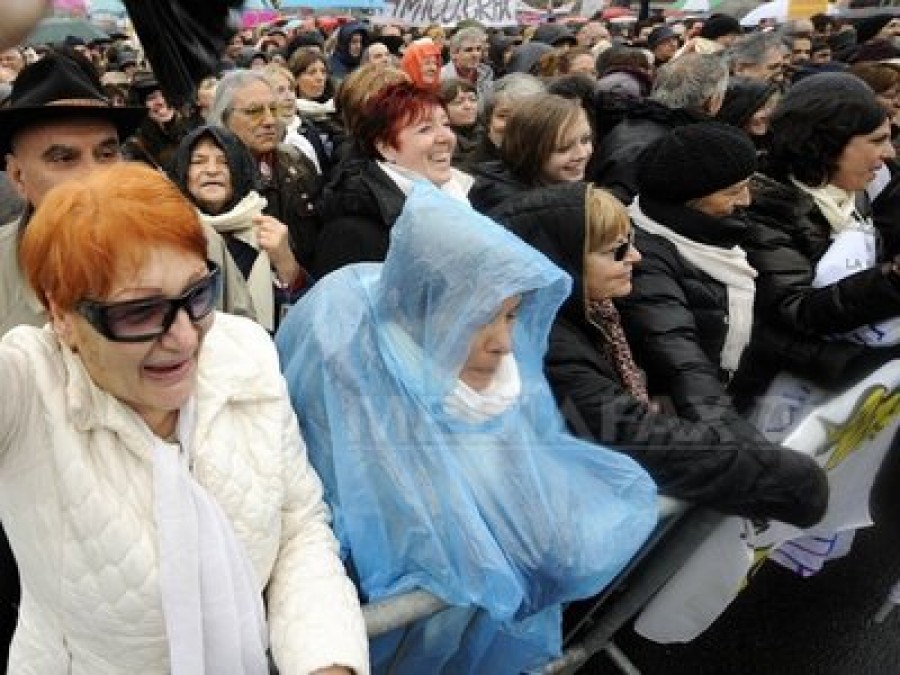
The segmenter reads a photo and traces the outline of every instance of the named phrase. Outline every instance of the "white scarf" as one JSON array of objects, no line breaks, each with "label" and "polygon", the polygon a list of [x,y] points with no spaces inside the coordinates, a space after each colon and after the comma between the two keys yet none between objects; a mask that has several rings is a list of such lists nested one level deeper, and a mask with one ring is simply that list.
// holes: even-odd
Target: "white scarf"
[{"label": "white scarf", "polygon": [[[213,497],[190,474],[188,462],[179,457],[178,448],[153,435],[153,475],[154,511],[158,535],[160,562],[159,576],[172,675],[204,675],[208,673],[231,675],[267,675],[267,631],[260,587],[249,556],[237,537],[229,520]],[[191,458],[191,442],[196,421],[196,403],[192,398],[179,413],[178,436],[184,458]]]},{"label": "white scarf", "polygon": [[[378,161],[377,163],[405,195],[409,195],[416,180],[429,180],[417,172],[388,162]],[[452,167],[451,172],[451,178],[444,184],[436,187],[450,196],[469,205],[467,195],[474,182],[473,178],[467,174]]]},{"label": "white scarf", "polygon": [[259,323],[271,333],[274,329],[274,306],[273,275],[270,259],[265,251],[260,250],[252,218],[261,215],[268,201],[256,192],[251,191],[227,213],[211,216],[201,212],[200,216],[203,221],[214,228],[221,235],[229,234],[254,248],[258,253],[247,279],[247,285]]},{"label": "white scarf", "polygon": [[[516,361],[512,354],[505,354],[489,386],[479,393],[457,378],[455,388],[445,398],[443,403],[445,412],[459,419],[474,424],[483,423],[503,413],[517,401],[521,393],[521,381]],[[395,323],[388,323],[384,328],[384,332],[399,358],[404,360],[409,371],[415,373],[422,373],[423,356],[421,347],[417,345],[405,330]]]},{"label": "white scarf", "polygon": [[674,244],[680,255],[691,264],[726,286],[728,301],[728,329],[720,357],[721,368],[730,372],[736,371],[743,351],[749,342],[752,329],[756,271],[749,265],[745,251],[737,245],[729,249],[698,243],[675,232],[651,219],[641,211],[638,197],[628,209],[634,223],[643,230],[662,237]]},{"label": "white scarf", "polygon": [[299,114],[308,116],[315,120],[321,120],[335,114],[336,110],[334,100],[330,99],[323,103],[307,99],[298,98],[296,107]]},{"label": "white scarf", "polygon": [[473,389],[461,380],[457,380],[455,388],[444,400],[444,408],[447,413],[464,421],[475,424],[483,423],[503,413],[517,401],[521,393],[521,381],[516,361],[512,354],[506,354],[502,358],[498,369],[488,387],[479,392]]},{"label": "white scarf", "polygon": [[845,190],[836,186],[829,184],[823,187],[814,188],[802,183],[791,177],[793,185],[810,196],[829,224],[832,238],[841,232],[849,226],[854,226],[864,220],[856,209],[854,193]]}]

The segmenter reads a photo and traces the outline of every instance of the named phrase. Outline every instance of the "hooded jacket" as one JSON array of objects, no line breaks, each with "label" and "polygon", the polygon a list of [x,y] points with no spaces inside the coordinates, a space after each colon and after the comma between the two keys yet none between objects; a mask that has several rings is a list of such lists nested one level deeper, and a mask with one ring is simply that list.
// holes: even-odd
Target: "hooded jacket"
[{"label": "hooded jacket", "polygon": [[[362,54],[370,42],[369,32],[363,24],[356,22],[346,24],[339,29],[335,48],[329,60],[329,69],[331,76],[339,80],[344,78],[356,69],[360,64]],[[362,38],[362,44],[359,56],[352,56],[349,51],[350,42],[354,34],[360,34]]]},{"label": "hooded jacket", "polygon": [[[458,200],[423,182],[415,183],[394,229],[385,263],[350,265],[321,280],[290,312],[277,338],[288,386],[335,515],[335,532],[358,574],[361,592],[370,602],[415,588],[428,589],[453,607],[373,643],[373,660],[379,673],[519,673],[540,665],[560,650],[560,603],[594,594],[616,574],[646,538],[655,521],[655,489],[645,472],[627,457],[573,438],[566,432],[542,372],[542,357],[552,316],[569,289],[568,277],[541,255]],[[508,359],[518,385],[503,407],[475,420],[458,413],[459,376],[477,330],[494,320],[505,299],[520,296]]]},{"label": "hooded jacket", "polygon": [[627,453],[648,470],[663,494],[716,508],[722,512],[750,517],[772,517],[806,527],[821,519],[827,502],[826,478],[812,460],[792,451],[769,443],[744,420],[732,413],[717,420],[693,422],[652,410],[628,393],[601,345],[606,339],[601,331],[586,319],[584,281],[585,183],[572,183],[537,189],[499,210],[495,218],[566,271],[573,279],[572,291],[564,302],[554,322],[545,363],[546,374],[570,429],[581,437]]}]

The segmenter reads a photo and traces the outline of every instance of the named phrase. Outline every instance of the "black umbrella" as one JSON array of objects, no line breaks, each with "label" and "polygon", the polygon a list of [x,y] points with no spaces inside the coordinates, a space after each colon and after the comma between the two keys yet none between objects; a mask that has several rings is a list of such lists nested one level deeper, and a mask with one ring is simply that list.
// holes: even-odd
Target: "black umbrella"
[{"label": "black umbrella", "polygon": [[205,77],[214,73],[227,41],[235,31],[234,19],[238,16],[244,0],[124,0],[125,6],[162,90],[170,104],[177,107],[194,100],[196,84]]}]

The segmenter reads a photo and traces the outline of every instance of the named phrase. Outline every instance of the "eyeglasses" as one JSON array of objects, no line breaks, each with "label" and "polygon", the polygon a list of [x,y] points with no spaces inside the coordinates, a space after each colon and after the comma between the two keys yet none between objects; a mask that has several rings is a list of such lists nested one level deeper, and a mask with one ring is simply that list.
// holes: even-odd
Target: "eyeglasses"
[{"label": "eyeglasses", "polygon": [[250,119],[251,122],[258,123],[264,119],[267,109],[273,117],[277,118],[280,108],[280,104],[275,102],[265,105],[260,104],[241,108],[234,108],[233,110],[241,113]]},{"label": "eyeglasses", "polygon": [[612,255],[614,261],[621,262],[625,259],[631,249],[634,245],[635,239],[635,234],[634,229],[630,229],[625,242],[620,243],[614,248],[607,251],[603,251],[603,253],[608,253]]},{"label": "eyeglasses", "polygon": [[221,290],[221,277],[219,268],[213,261],[207,261],[208,274],[192,285],[179,296],[174,298],[158,297],[107,303],[90,300],[82,300],[76,306],[76,310],[102,335],[109,340],[117,342],[144,342],[153,340],[167,333],[176,320],[179,310],[184,309],[191,321],[196,323],[207,317],[214,309]]}]

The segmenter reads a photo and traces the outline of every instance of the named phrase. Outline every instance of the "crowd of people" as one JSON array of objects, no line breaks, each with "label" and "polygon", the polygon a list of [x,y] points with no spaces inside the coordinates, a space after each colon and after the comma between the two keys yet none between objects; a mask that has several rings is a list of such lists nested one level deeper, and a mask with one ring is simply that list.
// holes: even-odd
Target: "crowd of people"
[{"label": "crowd of people", "polygon": [[[188,106],[173,108],[134,36],[9,48],[0,53],[0,367],[7,402],[0,410],[0,645],[10,641],[9,673],[267,673],[272,661],[280,673],[520,673],[560,653],[562,614],[569,602],[599,594],[638,551],[656,526],[657,493],[733,514],[812,527],[828,508],[828,477],[814,459],[768,440],[745,416],[782,371],[838,393],[895,356],[900,339],[900,163],[900,20],[885,15],[852,22],[824,15],[746,30],[727,14],[673,20],[660,15],[628,25],[601,19],[496,29],[465,20],[453,29],[299,19],[236,34]],[[449,608],[368,642],[360,605],[417,589],[435,593]]]}]

